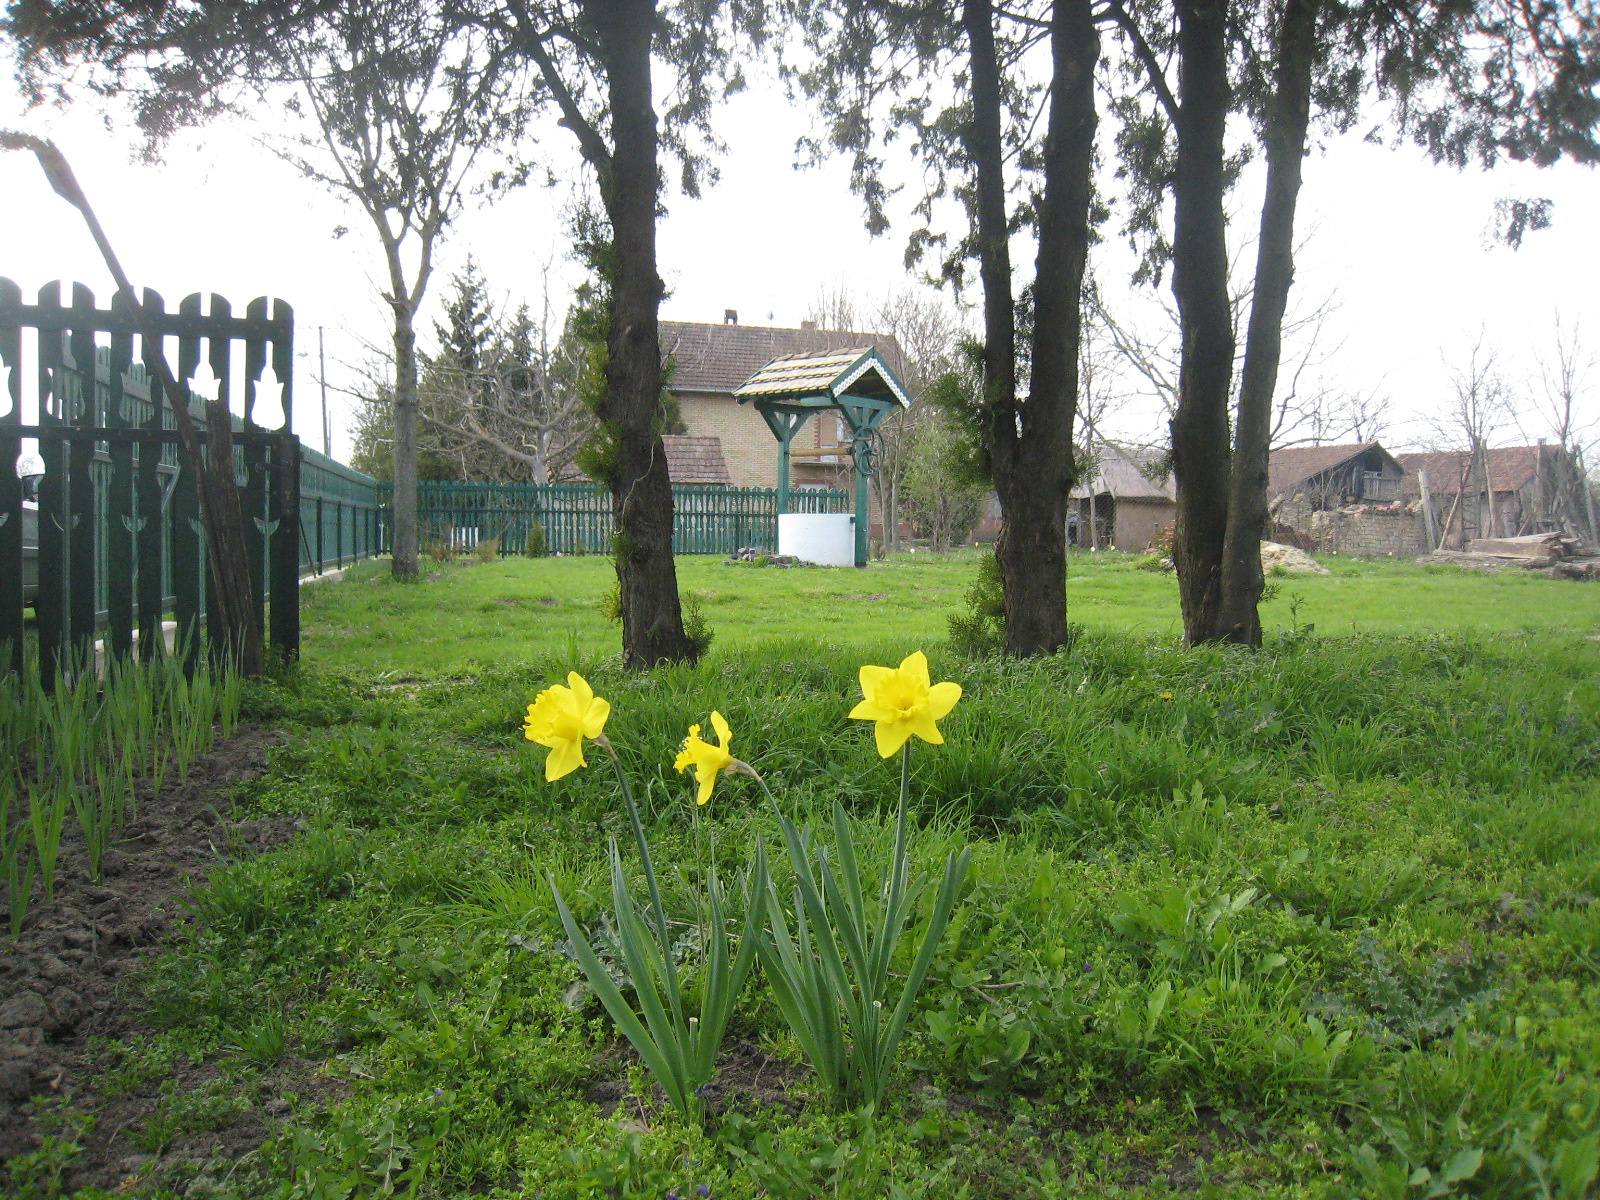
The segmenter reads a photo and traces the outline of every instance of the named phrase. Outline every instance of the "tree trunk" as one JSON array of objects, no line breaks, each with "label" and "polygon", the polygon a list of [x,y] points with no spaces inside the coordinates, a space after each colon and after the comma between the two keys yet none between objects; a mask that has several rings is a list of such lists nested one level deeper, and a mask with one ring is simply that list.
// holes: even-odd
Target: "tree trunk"
[{"label": "tree trunk", "polygon": [[1175,202],[1173,291],[1181,314],[1182,354],[1176,411],[1171,421],[1173,466],[1177,489],[1174,550],[1186,640],[1192,645],[1217,639],[1221,600],[1221,570],[1227,523],[1230,447],[1228,406],[1235,344],[1229,295],[1225,211],[1225,125],[1231,99],[1227,71],[1227,0],[1178,0],[1180,72]]},{"label": "tree trunk", "polygon": [[1030,396],[1020,410],[1016,400],[1015,333],[1000,121],[1001,99],[989,2],[968,0],[962,14],[971,53],[972,120],[967,131],[968,150],[976,171],[980,272],[984,288],[986,437],[1003,520],[995,551],[1004,590],[1006,652],[1019,657],[1053,653],[1066,643],[1066,524],[1068,496],[1075,476],[1072,436],[1077,406],[1082,280],[1088,245],[1088,209],[1095,125],[1093,76],[1100,45],[1089,0],[1058,0],[1051,12],[1053,86],[1044,149],[1044,184],[1039,206]]},{"label": "tree trunk", "polygon": [[615,528],[615,562],[621,590],[624,663],[630,669],[642,669],[664,662],[694,661],[697,651],[684,632],[672,549],[673,497],[660,430],[661,365],[657,314],[664,289],[656,268],[656,213],[658,200],[657,125],[653,108],[650,55],[655,14],[654,0],[625,0],[602,7],[595,21],[606,69],[613,137],[611,168],[601,187],[612,230],[614,258],[607,368],[607,394],[599,414],[615,438],[616,468],[610,480]]},{"label": "tree trunk", "polygon": [[1006,650],[1011,653],[1012,608],[1021,586],[1011,577],[1021,556],[1007,543],[1014,516],[1009,452],[1015,440],[1016,404],[1016,341],[1001,121],[1001,89],[993,29],[993,12],[990,0],[963,0],[962,21],[970,58],[971,117],[962,135],[972,167],[976,194],[975,237],[983,302],[982,384],[984,429],[980,432],[990,456],[993,479],[1002,507],[1002,526],[994,548],[1002,579],[1007,633]]},{"label": "tree trunk", "polygon": [[412,308],[405,290],[397,285],[395,294],[389,297],[394,319],[392,334],[396,367],[392,450],[393,496],[392,575],[402,578],[415,578],[419,572],[418,490],[418,378]]},{"label": "tree trunk", "polygon": [[883,537],[878,539],[878,558],[890,558],[890,550],[894,550],[894,543],[890,533],[890,516],[894,509],[893,484],[886,476],[889,472],[879,472],[878,477],[878,519],[883,521]]},{"label": "tree trunk", "polygon": [[1266,132],[1268,172],[1261,216],[1257,266],[1238,403],[1226,532],[1221,570],[1221,600],[1214,636],[1219,640],[1258,647],[1262,639],[1258,607],[1264,584],[1259,548],[1268,522],[1268,474],[1273,403],[1281,357],[1282,323],[1293,278],[1293,233],[1310,110],[1310,96],[1319,0],[1286,0],[1280,19],[1273,101]]}]

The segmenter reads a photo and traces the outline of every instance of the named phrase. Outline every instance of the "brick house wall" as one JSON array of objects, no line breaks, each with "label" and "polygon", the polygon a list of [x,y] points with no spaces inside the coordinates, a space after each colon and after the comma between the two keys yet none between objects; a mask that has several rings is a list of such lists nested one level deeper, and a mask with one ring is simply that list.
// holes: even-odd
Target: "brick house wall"
[{"label": "brick house wall", "polygon": [[776,487],[778,443],[760,415],[752,406],[739,406],[730,394],[700,393],[680,393],[678,397],[680,417],[685,433],[695,436],[711,436],[719,438],[733,487]]},{"label": "brick house wall", "polygon": [[[776,488],[779,443],[753,404],[740,405],[730,393],[680,392],[678,396],[680,420],[687,435],[719,437],[733,486]],[[791,486],[853,487],[853,466],[848,454],[840,452],[836,464],[796,458],[791,461]],[[838,433],[838,414],[827,412],[810,418],[791,444],[794,450],[822,449],[824,437],[831,448]]]}]

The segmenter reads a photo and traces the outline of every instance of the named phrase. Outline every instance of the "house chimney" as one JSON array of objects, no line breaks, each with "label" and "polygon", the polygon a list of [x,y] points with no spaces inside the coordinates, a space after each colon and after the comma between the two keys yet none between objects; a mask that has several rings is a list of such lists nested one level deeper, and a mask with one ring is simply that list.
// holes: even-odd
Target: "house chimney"
[{"label": "house chimney", "polygon": [[724,325],[738,325],[738,317],[737,310],[733,309],[726,309],[724,315]]},{"label": "house chimney", "polygon": [[817,327],[817,324],[815,320],[802,320],[801,325],[801,329],[805,331],[815,331]]}]

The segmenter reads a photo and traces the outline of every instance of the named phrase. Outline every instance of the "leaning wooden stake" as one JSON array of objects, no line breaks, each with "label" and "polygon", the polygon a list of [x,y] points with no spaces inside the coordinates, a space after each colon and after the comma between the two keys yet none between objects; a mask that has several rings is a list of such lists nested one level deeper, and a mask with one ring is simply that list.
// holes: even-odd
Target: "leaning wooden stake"
[{"label": "leaning wooden stake", "polygon": [[232,428],[226,413],[212,413],[206,429],[206,454],[188,408],[188,389],[180,388],[165,356],[164,339],[133,288],[65,157],[51,141],[12,131],[0,130],[0,149],[29,150],[35,154],[52,188],[80,211],[140,332],[147,365],[153,365],[176,421],[187,464],[197,481],[210,570],[222,619],[220,623],[229,659],[246,675],[260,675],[265,666],[260,632],[255,623],[242,509],[234,476]]}]

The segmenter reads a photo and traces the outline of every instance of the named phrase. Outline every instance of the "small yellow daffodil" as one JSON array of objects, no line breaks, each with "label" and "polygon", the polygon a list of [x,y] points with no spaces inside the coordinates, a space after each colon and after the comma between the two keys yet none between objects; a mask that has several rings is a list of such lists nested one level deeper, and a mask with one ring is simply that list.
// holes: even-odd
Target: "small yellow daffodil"
[{"label": "small yellow daffodil", "polygon": [[1160,699],[1167,700],[1171,700],[1175,698],[1174,693],[1170,691],[1164,691],[1160,693]]},{"label": "small yellow daffodil", "polygon": [[900,750],[912,734],[932,744],[942,744],[944,739],[935,723],[950,712],[962,695],[962,688],[954,682],[943,682],[930,686],[927,659],[919,650],[905,658],[897,669],[865,664],[860,669],[860,682],[864,698],[849,714],[850,718],[874,721],[877,746],[881,756],[887,758]]},{"label": "small yellow daffodil", "polygon": [[524,728],[526,739],[551,749],[546,764],[546,781],[554,781],[587,764],[583,752],[583,740],[601,738],[610,710],[609,702],[595,695],[589,684],[575,672],[570,672],[567,686],[555,685],[541,692],[528,707]]},{"label": "small yellow daffodil", "polygon": [[712,711],[711,722],[718,739],[717,745],[707,742],[700,737],[701,725],[695,724],[690,726],[689,732],[675,761],[675,769],[680,773],[693,765],[698,786],[696,805],[703,805],[707,803],[712,793],[717,775],[733,767],[735,761],[729,751],[731,740],[731,729],[719,711]]}]

